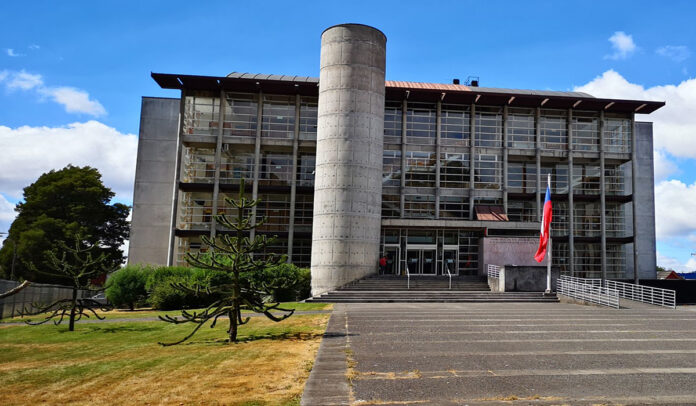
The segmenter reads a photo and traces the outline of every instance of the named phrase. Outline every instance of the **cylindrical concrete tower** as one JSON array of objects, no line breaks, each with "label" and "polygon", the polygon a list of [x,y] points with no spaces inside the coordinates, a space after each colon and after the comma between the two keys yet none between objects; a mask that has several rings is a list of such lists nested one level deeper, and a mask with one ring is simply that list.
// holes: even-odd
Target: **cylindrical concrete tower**
[{"label": "cylindrical concrete tower", "polygon": [[344,24],[328,28],[321,36],[321,49],[315,183],[311,266],[313,295],[317,295],[377,271],[378,263],[381,217],[382,167],[384,110],[386,37],[381,31],[368,26],[356,24]]}]

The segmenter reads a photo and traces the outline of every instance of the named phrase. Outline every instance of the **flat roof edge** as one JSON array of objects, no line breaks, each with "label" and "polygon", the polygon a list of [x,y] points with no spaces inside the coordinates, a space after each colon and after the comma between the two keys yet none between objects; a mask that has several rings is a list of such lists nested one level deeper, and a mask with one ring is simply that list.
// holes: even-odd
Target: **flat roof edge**
[{"label": "flat roof edge", "polygon": [[[664,106],[664,101],[597,98],[577,92],[551,92],[509,89],[483,88],[459,85],[441,84],[426,84],[419,82],[386,81],[386,92],[393,95],[403,92],[405,96],[420,101],[435,101],[439,99],[445,102],[455,102],[488,105],[519,107],[534,107],[581,110],[649,114]],[[241,91],[261,90],[261,86],[284,93],[298,93],[306,95],[318,95],[318,78],[281,75],[263,75],[265,78],[253,77],[205,76],[158,73],[152,72],[151,76],[161,88],[168,89],[226,90],[227,88],[240,86]]]}]

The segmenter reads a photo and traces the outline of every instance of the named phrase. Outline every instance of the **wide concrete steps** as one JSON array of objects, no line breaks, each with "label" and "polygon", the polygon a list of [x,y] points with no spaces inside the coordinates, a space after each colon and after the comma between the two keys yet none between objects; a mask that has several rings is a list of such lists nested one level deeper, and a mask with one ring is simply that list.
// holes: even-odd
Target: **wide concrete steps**
[{"label": "wide concrete steps", "polygon": [[441,291],[381,290],[366,291],[352,290],[335,290],[319,296],[307,299],[306,302],[347,303],[421,303],[434,302],[451,303],[466,302],[475,303],[498,302],[522,302],[526,303],[559,302],[555,295],[547,296],[540,292],[493,292]]},{"label": "wide concrete steps", "polygon": [[420,276],[412,277],[409,283],[405,277],[389,276],[373,276],[350,283],[337,289],[340,291],[346,290],[351,291],[400,291],[404,290],[419,291],[435,291],[442,290],[465,291],[490,291],[487,283],[475,277],[453,277],[451,283],[451,290],[449,278],[440,276],[436,277],[424,277]]}]

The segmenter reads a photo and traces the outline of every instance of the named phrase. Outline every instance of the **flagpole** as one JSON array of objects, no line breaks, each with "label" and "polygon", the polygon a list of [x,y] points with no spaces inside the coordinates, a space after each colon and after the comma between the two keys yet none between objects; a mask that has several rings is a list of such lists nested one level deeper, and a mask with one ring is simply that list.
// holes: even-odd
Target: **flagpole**
[{"label": "flagpole", "polygon": [[[545,294],[551,294],[551,275],[552,253],[552,246],[551,229],[551,225],[549,222],[548,234],[549,232],[547,251],[548,258],[547,259],[547,281]],[[550,174],[548,174],[547,183],[550,191]]]}]

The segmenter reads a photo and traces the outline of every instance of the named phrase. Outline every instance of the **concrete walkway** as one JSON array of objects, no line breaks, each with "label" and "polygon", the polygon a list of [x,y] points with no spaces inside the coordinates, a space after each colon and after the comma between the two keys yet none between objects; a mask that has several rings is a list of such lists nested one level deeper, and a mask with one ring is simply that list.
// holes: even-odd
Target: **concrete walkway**
[{"label": "concrete walkway", "polygon": [[[696,404],[696,314],[691,311],[642,306],[621,310],[569,304],[511,304],[501,303],[479,304],[394,304],[337,304],[329,326],[330,337],[323,341],[303,399],[303,405],[356,404],[435,404],[439,405],[516,404]],[[331,398],[322,398],[322,393],[328,394]],[[330,374],[323,373],[330,366]]]}]

